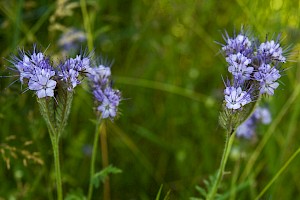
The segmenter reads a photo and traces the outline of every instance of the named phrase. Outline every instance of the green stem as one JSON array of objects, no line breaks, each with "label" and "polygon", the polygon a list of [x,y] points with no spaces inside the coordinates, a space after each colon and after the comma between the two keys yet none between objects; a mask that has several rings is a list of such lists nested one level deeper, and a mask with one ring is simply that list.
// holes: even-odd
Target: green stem
[{"label": "green stem", "polygon": [[92,51],[94,47],[93,44],[93,37],[91,25],[90,17],[88,13],[86,2],[86,0],[80,0],[80,4],[83,17],[84,24],[85,30],[87,34],[87,39],[88,47],[89,51]]},{"label": "green stem", "polygon": [[59,138],[58,134],[54,133],[50,133],[50,136],[53,150],[54,158],[55,172],[56,178],[57,194],[57,198],[58,200],[62,200],[63,198],[63,193],[61,177],[60,165],[59,154]]},{"label": "green stem", "polygon": [[[107,140],[107,136],[105,123],[103,123],[100,136],[101,142],[102,161],[103,169],[107,168],[109,165],[108,153]],[[104,181],[103,190],[103,200],[110,200],[110,184],[109,177],[107,176]]]},{"label": "green stem", "polygon": [[209,200],[213,200],[216,194],[220,183],[225,173],[225,167],[230,153],[231,149],[235,136],[235,130],[231,130],[233,131],[228,131],[226,137],[225,145],[221,161],[217,176],[213,185],[213,186],[206,199]]},{"label": "green stem", "polygon": [[257,200],[261,198],[262,196],[270,187],[277,179],[283,172],[288,166],[295,158],[300,152],[300,146],[295,153],[294,151],[294,153],[289,159],[283,166],[276,174],[272,179],[265,187],[255,199]]},{"label": "green stem", "polygon": [[91,200],[92,199],[93,189],[93,177],[95,173],[95,163],[96,159],[97,151],[99,136],[99,132],[101,125],[101,119],[97,120],[97,122],[94,137],[93,149],[91,162],[90,171],[90,179],[88,192],[88,196],[87,200]]}]

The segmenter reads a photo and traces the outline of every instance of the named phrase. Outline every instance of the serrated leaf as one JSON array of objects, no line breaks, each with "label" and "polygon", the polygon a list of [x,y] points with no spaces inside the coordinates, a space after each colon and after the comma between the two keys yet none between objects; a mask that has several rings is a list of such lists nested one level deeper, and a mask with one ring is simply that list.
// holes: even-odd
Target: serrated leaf
[{"label": "serrated leaf", "polygon": [[95,173],[92,178],[92,184],[97,188],[98,188],[100,184],[100,180],[102,182],[104,182],[106,177],[110,174],[113,174],[122,173],[122,170],[118,168],[111,165],[109,165],[109,166],[105,168],[99,172]]},{"label": "serrated leaf", "polygon": [[205,186],[208,186],[206,187],[210,186],[210,182],[207,180],[202,181],[204,182]]},{"label": "serrated leaf", "polygon": [[207,194],[206,190],[203,188],[199,186],[196,186],[196,189],[201,195],[205,197]]}]

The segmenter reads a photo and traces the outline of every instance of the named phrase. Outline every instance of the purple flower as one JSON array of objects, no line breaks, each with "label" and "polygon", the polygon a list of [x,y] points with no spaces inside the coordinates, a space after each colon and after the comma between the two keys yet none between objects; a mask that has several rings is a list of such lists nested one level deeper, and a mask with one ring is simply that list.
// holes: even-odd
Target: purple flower
[{"label": "purple flower", "polygon": [[262,64],[258,69],[258,71],[254,73],[254,77],[260,84],[260,93],[262,94],[266,93],[270,95],[272,95],[274,94],[274,90],[280,85],[278,84],[280,83],[276,82],[281,76],[278,69],[275,68],[277,67],[272,67],[268,64]]},{"label": "purple flower", "polygon": [[56,86],[56,81],[54,80],[55,72],[53,68],[50,63],[49,59],[43,53],[39,52],[37,53],[34,45],[34,49],[32,53],[25,53],[24,51],[20,51],[20,58],[16,58],[12,62],[18,70],[20,74],[20,81],[23,85],[25,79],[28,84],[28,89],[31,90],[36,91],[38,98],[50,97],[54,97],[54,90]]},{"label": "purple flower", "polygon": [[116,117],[117,111],[117,107],[111,104],[111,103],[108,99],[104,99],[104,100],[100,106],[98,106],[97,110],[101,112],[102,113],[101,117],[104,119],[109,117],[109,118],[113,119],[112,118]]},{"label": "purple flower", "polygon": [[118,107],[121,100],[121,94],[119,90],[112,89],[110,84],[110,80],[111,72],[110,67],[105,66],[101,64],[98,67],[90,68],[88,72],[87,71],[87,76],[89,79],[91,87],[93,91],[94,96],[97,103],[97,109],[101,114],[101,118],[104,119],[109,118],[112,120],[117,116],[118,112]]},{"label": "purple flower", "polygon": [[90,59],[87,57],[82,57],[81,55],[77,55],[75,59],[73,58],[71,58],[65,61],[64,63],[60,64],[58,74],[59,78],[64,81],[67,85],[68,90],[71,91],[79,84],[81,83],[81,81],[79,75],[82,74],[89,72],[91,70],[90,63]]},{"label": "purple flower", "polygon": [[233,110],[239,109],[243,106],[251,102],[250,92],[243,91],[241,87],[235,87],[229,86],[224,90],[226,106],[229,109],[235,109]]},{"label": "purple flower", "polygon": [[266,60],[273,60],[285,63],[286,59],[282,54],[282,49],[278,43],[273,40],[263,43],[261,43],[258,50],[258,53],[262,55],[262,57]]},{"label": "purple flower", "polygon": [[237,137],[242,137],[248,139],[252,138],[255,134],[256,125],[254,120],[251,117],[248,119],[243,123],[239,126],[237,127],[236,134]]},{"label": "purple flower", "polygon": [[99,66],[94,68],[90,68],[87,75],[91,81],[92,81],[96,84],[105,85],[109,82],[109,77],[111,76],[111,72],[110,67],[107,67],[103,65],[99,65]]},{"label": "purple flower", "polygon": [[39,98],[48,97],[46,96],[53,97],[54,95],[54,90],[56,86],[56,81],[50,79],[53,75],[54,77],[55,72],[48,69],[47,68],[43,69],[37,68],[35,72],[35,75],[30,78],[28,84],[29,89],[35,91],[38,97]]},{"label": "purple flower", "polygon": [[225,42],[226,40],[226,45],[223,45],[222,49],[226,54],[227,56],[233,54],[241,53],[245,55],[246,55],[250,52],[252,47],[251,46],[252,44],[248,37],[241,33],[234,38],[230,38],[226,32],[226,39],[224,36]]},{"label": "purple flower", "polygon": [[233,74],[234,77],[243,79],[244,80],[249,80],[252,73],[254,69],[253,67],[249,65],[251,63],[251,59],[247,58],[247,57],[240,53],[236,53],[238,54],[232,54],[227,57],[226,60],[229,64],[228,71]]},{"label": "purple flower", "polygon": [[99,88],[95,88],[94,91],[94,95],[97,101],[100,105],[97,108],[97,110],[101,112],[101,117],[104,119],[109,117],[111,119],[115,118],[117,114],[118,108],[118,106],[121,100],[121,94],[119,90],[115,90],[110,87],[106,87],[104,90],[104,92]]},{"label": "purple flower", "polygon": [[260,122],[264,124],[270,124],[272,120],[270,112],[267,108],[263,107],[257,107],[252,115],[243,123],[239,126],[238,127],[236,133],[237,137],[242,137],[248,139],[252,138],[255,134],[255,130],[258,123]]},{"label": "purple flower", "polygon": [[[234,38],[229,37],[227,33],[223,37],[226,43],[222,45],[222,51],[225,55],[228,66],[228,70],[232,75],[234,85],[233,87],[227,84],[224,92],[225,96],[226,107],[230,109],[238,109],[250,102],[258,99],[258,96],[252,96],[252,94],[264,94],[273,95],[275,90],[279,85],[278,80],[281,76],[279,69],[280,63],[284,63],[286,59],[283,55],[283,51],[278,42],[279,36],[276,41],[273,40],[258,44],[259,39],[248,37],[242,30],[238,35],[233,37]],[[251,88],[251,92],[243,91],[244,85],[246,85],[246,88]]]},{"label": "purple flower", "polygon": [[268,109],[264,107],[257,107],[253,114],[253,116],[256,120],[260,121],[264,124],[270,124],[272,120],[271,114],[269,110],[270,109]]}]

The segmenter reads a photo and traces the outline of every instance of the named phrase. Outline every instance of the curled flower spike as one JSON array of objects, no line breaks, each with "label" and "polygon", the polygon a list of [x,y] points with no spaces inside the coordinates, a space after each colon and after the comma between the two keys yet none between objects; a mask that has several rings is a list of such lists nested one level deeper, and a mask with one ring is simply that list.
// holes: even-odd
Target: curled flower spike
[{"label": "curled flower spike", "polygon": [[226,45],[223,45],[222,49],[226,54],[227,56],[233,54],[241,53],[245,55],[247,55],[250,51],[251,53],[251,46],[252,44],[248,37],[242,33],[238,34],[235,38],[230,38],[226,32],[226,37],[223,36],[225,41],[226,41]]},{"label": "curled flower spike", "polygon": [[111,72],[110,67],[105,66],[101,64],[99,66],[92,68],[90,68],[87,75],[89,79],[91,87],[93,91],[94,96],[97,103],[97,109],[101,114],[101,118],[104,119],[109,118],[112,120],[117,116],[118,112],[118,106],[121,100],[121,94],[119,90],[112,89],[110,84],[110,80]]},{"label": "curled flower spike", "polygon": [[268,64],[262,64],[258,69],[258,71],[254,73],[254,77],[260,84],[260,93],[262,94],[266,93],[270,95],[272,95],[274,94],[274,90],[280,85],[278,84],[280,83],[276,82],[281,76],[279,72],[279,70],[274,67],[272,67]]},{"label": "curled flower spike", "polygon": [[18,70],[20,74],[20,82],[23,84],[28,82],[28,89],[36,92],[38,98],[50,97],[54,97],[54,90],[56,86],[57,82],[54,80],[55,72],[53,68],[50,63],[50,60],[44,54],[40,52],[36,52],[36,49],[34,45],[34,49],[32,53],[26,53],[22,51],[19,52],[20,58],[16,57],[14,59],[12,62],[13,64]]},{"label": "curled flower spike", "polygon": [[87,57],[82,57],[81,55],[77,55],[75,59],[71,58],[67,60],[59,66],[58,77],[62,80],[67,83],[68,86],[67,87],[69,91],[72,91],[77,85],[81,83],[81,81],[79,77],[79,75],[90,71],[90,59]]},{"label": "curled flower spike", "polygon": [[283,54],[282,48],[281,48],[279,43],[278,43],[273,40],[269,41],[267,41],[259,46],[258,52],[263,55],[263,57],[267,60],[273,60],[281,62],[285,63],[286,59],[282,54]]}]

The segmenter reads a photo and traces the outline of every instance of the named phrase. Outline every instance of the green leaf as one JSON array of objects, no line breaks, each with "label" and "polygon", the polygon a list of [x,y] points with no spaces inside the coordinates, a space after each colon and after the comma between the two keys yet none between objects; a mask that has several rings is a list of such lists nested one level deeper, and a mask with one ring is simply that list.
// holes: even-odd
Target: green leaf
[{"label": "green leaf", "polygon": [[161,193],[163,185],[161,185],[159,190],[156,196],[156,199],[154,200],[159,200],[160,198]]},{"label": "green leaf", "polygon": [[100,184],[100,180],[102,182],[104,182],[106,177],[110,174],[113,174],[122,173],[122,170],[118,168],[111,165],[109,165],[109,166],[103,169],[99,172],[95,173],[92,178],[92,182],[95,187],[98,188]]},{"label": "green leaf", "polygon": [[207,196],[207,193],[205,189],[200,187],[201,186],[196,186],[196,190],[203,196]]},{"label": "green leaf", "polygon": [[[163,185],[161,185],[159,190],[156,196],[156,199],[154,200],[159,200],[160,198],[161,193],[162,191]],[[170,198],[170,189],[165,196],[164,199],[165,200],[169,200]]]},{"label": "green leaf", "polygon": [[67,200],[86,200],[86,198],[83,193],[81,189],[75,189],[77,190],[71,189],[70,193],[69,191],[68,193],[64,199]]}]

